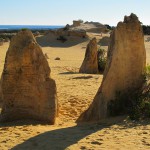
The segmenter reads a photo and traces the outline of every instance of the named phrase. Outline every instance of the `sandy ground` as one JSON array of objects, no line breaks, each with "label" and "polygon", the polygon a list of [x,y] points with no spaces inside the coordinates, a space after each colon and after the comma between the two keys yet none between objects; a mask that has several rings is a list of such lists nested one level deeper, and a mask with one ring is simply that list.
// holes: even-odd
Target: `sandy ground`
[{"label": "sandy ground", "polygon": [[[27,121],[21,121],[4,124],[0,124],[0,150],[6,150],[10,149],[17,150],[76,150],[80,149],[83,150],[103,150],[101,149],[109,150],[130,150],[128,149],[137,150],[146,150],[150,149],[150,121],[138,122],[130,122],[127,118],[123,117],[111,118],[95,124],[83,124],[77,125],[75,122],[78,117],[83,111],[87,109],[98,89],[102,80],[102,75],[79,74],[78,71],[84,57],[86,46],[88,41],[84,40],[77,43],[75,39],[71,39],[73,40],[68,44],[56,43],[59,41],[50,45],[41,42],[43,52],[47,54],[49,58],[48,61],[51,68],[51,77],[56,80],[57,88],[58,92],[59,108],[59,116],[55,125],[42,125],[35,122]],[[6,51],[8,47],[9,43],[6,43],[2,46],[0,46],[0,74],[1,74],[3,67]],[[150,42],[145,42],[147,53],[147,63],[150,62]],[[60,57],[61,60],[55,60],[56,57]],[[90,37],[97,36],[99,39],[99,36],[95,34]],[[107,49],[107,47],[103,47],[103,48]]]}]

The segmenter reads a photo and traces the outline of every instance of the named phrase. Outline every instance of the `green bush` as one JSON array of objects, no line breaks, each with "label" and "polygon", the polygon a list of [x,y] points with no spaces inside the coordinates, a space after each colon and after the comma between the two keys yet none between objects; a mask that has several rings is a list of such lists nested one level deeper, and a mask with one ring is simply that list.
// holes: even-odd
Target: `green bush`
[{"label": "green bush", "polygon": [[105,50],[100,48],[99,50],[98,48],[98,55],[97,53],[98,59],[98,68],[101,74],[102,73],[104,72],[107,60],[106,56],[105,58],[106,51]]},{"label": "green bush", "polygon": [[147,78],[149,78],[150,76],[150,65],[148,65],[147,64],[145,73]]},{"label": "green bush", "polygon": [[0,42],[3,42],[5,40],[2,38],[0,38]]},{"label": "green bush", "polygon": [[141,118],[150,118],[150,83],[147,81],[150,81],[149,79],[150,75],[150,66],[147,66],[146,69],[145,79],[146,79],[143,85],[143,88],[139,89],[138,89],[135,91],[129,89],[126,93],[116,92],[116,96],[115,99],[110,101],[107,106],[108,110],[110,116],[115,116],[119,115],[128,114],[131,120],[137,120]]},{"label": "green bush", "polygon": [[68,31],[70,27],[70,25],[68,23],[63,29],[64,31]]},{"label": "green bush", "polygon": [[67,41],[67,38],[61,35],[56,39],[59,40],[64,43],[65,42]]},{"label": "green bush", "polygon": [[26,31],[30,29],[27,28],[22,28],[21,31]]}]

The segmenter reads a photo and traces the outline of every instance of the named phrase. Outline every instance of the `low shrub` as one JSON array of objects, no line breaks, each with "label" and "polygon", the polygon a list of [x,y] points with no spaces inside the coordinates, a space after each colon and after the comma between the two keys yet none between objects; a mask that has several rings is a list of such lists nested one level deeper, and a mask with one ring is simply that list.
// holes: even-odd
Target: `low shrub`
[{"label": "low shrub", "polygon": [[27,28],[22,28],[21,31],[26,31],[30,29]]},{"label": "low shrub", "polygon": [[134,120],[138,120],[142,118],[150,118],[150,79],[149,81],[150,73],[150,66],[147,66],[146,68],[145,79],[143,87],[144,88],[138,89],[136,91],[130,90],[124,93],[118,92],[116,92],[116,96],[115,99],[110,101],[107,106],[108,110],[110,116],[114,116],[126,114],[129,115],[130,119]]},{"label": "low shrub", "polygon": [[68,31],[70,27],[70,25],[68,23],[63,29],[64,31]]},{"label": "low shrub", "polygon": [[61,35],[56,39],[62,41],[63,43],[67,41],[67,38]]},{"label": "low shrub", "polygon": [[103,73],[104,72],[107,60],[106,55],[105,57],[106,51],[103,49],[99,48],[98,51],[97,58],[98,56],[98,71],[99,69],[100,73]]}]

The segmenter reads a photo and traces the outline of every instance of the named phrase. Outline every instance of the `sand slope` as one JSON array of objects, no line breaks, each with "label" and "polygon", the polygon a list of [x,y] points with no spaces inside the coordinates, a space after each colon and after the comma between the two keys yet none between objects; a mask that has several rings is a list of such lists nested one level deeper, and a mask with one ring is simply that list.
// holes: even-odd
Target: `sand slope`
[{"label": "sand slope", "polygon": [[[76,150],[80,149],[84,150],[99,150],[103,149],[108,150],[108,149],[117,150],[130,149],[135,150],[139,149],[143,150],[150,149],[150,121],[140,122],[134,122],[128,121],[123,117],[119,117],[105,120],[98,124],[88,124],[76,125],[75,120],[79,117],[80,113],[87,109],[92,100],[95,95],[100,84],[102,79],[102,75],[98,75],[80,74],[78,72],[80,66],[83,60],[86,47],[88,40],[83,42],[76,45],[69,46],[65,45],[63,47],[47,46],[43,46],[43,52],[47,54],[49,58],[48,61],[50,65],[52,71],[51,76],[56,80],[58,95],[59,105],[60,107],[59,112],[59,116],[57,119],[57,124],[52,126],[48,125],[44,125],[36,124],[36,122],[26,121],[21,121],[3,124],[0,124],[0,150],[14,149],[15,150],[65,150]],[[0,47],[0,75],[3,68],[5,54],[8,47],[8,43],[6,43]],[[150,42],[146,42],[147,56],[147,63],[150,62]],[[54,60],[56,57],[60,57],[61,61]]]}]

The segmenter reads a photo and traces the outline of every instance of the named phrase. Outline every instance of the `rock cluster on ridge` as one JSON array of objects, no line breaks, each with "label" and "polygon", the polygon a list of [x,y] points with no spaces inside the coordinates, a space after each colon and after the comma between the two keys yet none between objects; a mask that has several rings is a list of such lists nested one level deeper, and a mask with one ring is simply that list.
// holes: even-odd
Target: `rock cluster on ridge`
[{"label": "rock cluster on ridge", "polygon": [[1,121],[8,121],[24,119],[32,119],[41,121],[53,124],[55,123],[55,119],[57,115],[57,102],[56,89],[56,85],[54,80],[50,78],[50,68],[46,59],[40,47],[37,43],[31,31],[25,30],[26,31],[21,31],[15,36],[12,39],[6,55],[4,67],[1,80],[3,103],[1,115]]},{"label": "rock cluster on ridge", "polygon": [[124,22],[119,22],[117,26],[114,30],[111,36],[110,44],[108,50],[108,58],[106,67],[102,83],[92,103],[88,109],[79,117],[78,121],[97,121],[101,119],[106,118],[109,114],[108,105],[111,100],[115,100],[116,92],[126,93],[129,90],[135,90],[142,87],[143,81],[143,74],[145,70],[146,62],[146,53],[144,43],[144,39],[143,32],[140,21],[139,21],[137,16],[133,14],[132,13],[129,17],[125,16]]}]

